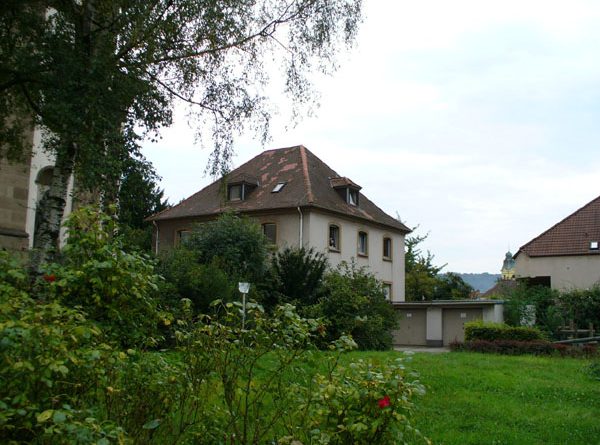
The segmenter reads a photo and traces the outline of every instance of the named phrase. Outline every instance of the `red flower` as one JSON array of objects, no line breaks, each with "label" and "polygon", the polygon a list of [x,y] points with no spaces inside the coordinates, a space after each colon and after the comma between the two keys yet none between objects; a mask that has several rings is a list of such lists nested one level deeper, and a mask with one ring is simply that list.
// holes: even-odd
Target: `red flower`
[{"label": "red flower", "polygon": [[378,401],[378,404],[379,408],[383,409],[389,406],[390,406],[390,397],[387,395]]},{"label": "red flower", "polygon": [[43,276],[43,278],[46,282],[51,283],[55,281],[56,280],[56,276],[53,274],[47,274]]}]

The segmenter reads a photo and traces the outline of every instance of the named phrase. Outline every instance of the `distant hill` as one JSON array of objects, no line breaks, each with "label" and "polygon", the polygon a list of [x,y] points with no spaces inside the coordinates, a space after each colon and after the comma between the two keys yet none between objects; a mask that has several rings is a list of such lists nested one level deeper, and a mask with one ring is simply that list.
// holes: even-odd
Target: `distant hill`
[{"label": "distant hill", "polygon": [[500,274],[480,273],[457,273],[464,281],[470,285],[476,290],[482,293],[488,290],[493,287],[496,282],[501,276]]}]

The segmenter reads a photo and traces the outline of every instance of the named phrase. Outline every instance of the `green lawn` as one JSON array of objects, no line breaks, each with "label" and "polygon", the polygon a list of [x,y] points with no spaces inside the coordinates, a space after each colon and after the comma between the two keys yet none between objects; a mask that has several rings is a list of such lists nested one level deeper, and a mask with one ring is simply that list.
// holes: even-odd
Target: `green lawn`
[{"label": "green lawn", "polygon": [[[414,355],[410,367],[419,372],[427,390],[427,395],[417,402],[415,425],[436,444],[600,444],[600,381],[593,381],[584,370],[590,361],[567,358],[555,358],[524,356],[504,356],[469,353],[457,353],[437,354],[419,353]],[[368,353],[370,357],[383,359],[397,353]],[[353,352],[352,356],[365,354]]]}]

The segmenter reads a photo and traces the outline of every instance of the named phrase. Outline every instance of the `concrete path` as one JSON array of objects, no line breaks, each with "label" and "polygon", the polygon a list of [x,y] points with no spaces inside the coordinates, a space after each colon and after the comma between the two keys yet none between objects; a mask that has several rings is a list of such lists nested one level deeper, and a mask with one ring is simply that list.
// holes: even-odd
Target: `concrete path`
[{"label": "concrete path", "polygon": [[394,349],[396,351],[410,351],[414,352],[437,353],[443,353],[450,352],[450,349],[446,347],[436,347],[414,346],[395,346]]}]

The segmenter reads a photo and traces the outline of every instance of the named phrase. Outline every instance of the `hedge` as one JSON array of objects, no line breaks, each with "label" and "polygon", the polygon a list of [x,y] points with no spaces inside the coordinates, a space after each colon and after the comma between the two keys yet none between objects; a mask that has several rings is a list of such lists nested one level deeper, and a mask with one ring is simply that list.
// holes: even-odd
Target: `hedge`
[{"label": "hedge", "polygon": [[492,341],[484,340],[475,340],[462,343],[456,342],[449,344],[452,351],[465,351],[485,353],[491,353],[507,355],[520,355],[524,354],[543,355],[559,355],[563,357],[598,357],[598,348],[594,345],[574,346],[563,344],[557,344],[542,340],[529,341],[499,340]]},{"label": "hedge", "polygon": [[499,340],[522,341],[530,341],[545,340],[543,333],[536,328],[530,327],[515,327],[500,323],[488,323],[479,321],[465,323],[465,341],[483,340],[492,341]]}]

